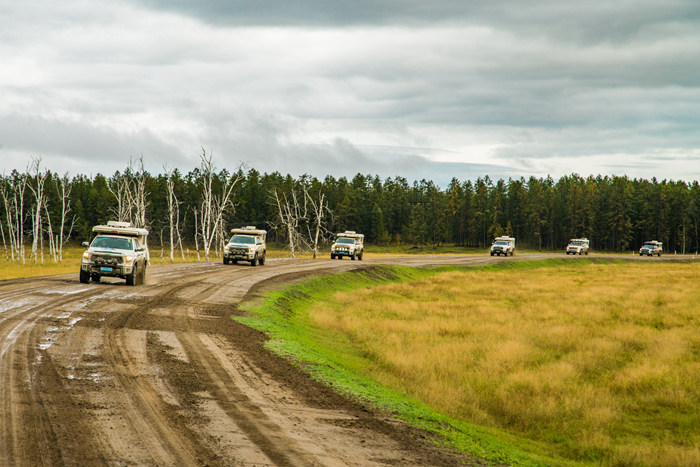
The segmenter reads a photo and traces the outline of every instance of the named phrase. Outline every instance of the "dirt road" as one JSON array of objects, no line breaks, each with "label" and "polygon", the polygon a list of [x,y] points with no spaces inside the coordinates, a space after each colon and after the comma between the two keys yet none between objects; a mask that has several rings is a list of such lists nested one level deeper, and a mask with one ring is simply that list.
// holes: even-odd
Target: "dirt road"
[{"label": "dirt road", "polygon": [[217,263],[151,267],[147,285],[130,287],[118,280],[80,285],[77,275],[0,282],[0,466],[307,466],[456,465],[464,459],[427,441],[426,435],[382,414],[339,396],[305,376],[287,362],[263,350],[263,335],[229,319],[245,295],[314,274],[323,274],[380,264],[483,264],[500,261],[549,258],[553,255],[525,255],[512,258],[493,258],[485,256],[388,258],[360,261],[300,260],[269,260],[265,267],[227,266]]}]

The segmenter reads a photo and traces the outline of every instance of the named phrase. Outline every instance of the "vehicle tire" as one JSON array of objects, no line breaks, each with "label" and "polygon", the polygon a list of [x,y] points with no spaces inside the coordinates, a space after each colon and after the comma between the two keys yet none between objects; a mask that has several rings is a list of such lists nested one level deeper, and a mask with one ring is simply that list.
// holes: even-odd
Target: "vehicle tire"
[{"label": "vehicle tire", "polygon": [[137,285],[145,285],[146,283],[146,279],[147,265],[148,264],[144,263],[139,276],[139,280]]},{"label": "vehicle tire", "polygon": [[490,252],[490,256],[494,256],[494,253],[492,252]]},{"label": "vehicle tire", "polygon": [[228,265],[229,263],[229,259],[226,257],[223,258],[223,263],[224,265]]},{"label": "vehicle tire", "polygon": [[569,252],[567,250],[566,254],[569,255]]},{"label": "vehicle tire", "polygon": [[585,255],[588,255],[589,252],[587,251],[586,250]]},{"label": "vehicle tire", "polygon": [[338,260],[342,260],[343,256],[342,255],[338,255],[337,258]]},{"label": "vehicle tire", "polygon": [[263,266],[265,265],[266,256],[266,252],[264,252],[262,257],[259,262],[260,265]]},{"label": "vehicle tire", "polygon": [[134,286],[136,282],[136,267],[132,268],[132,273],[126,276],[126,285],[130,286]]},{"label": "vehicle tire", "polygon": [[354,254],[352,255],[351,256],[351,260],[355,260],[356,259],[356,255]]},{"label": "vehicle tire", "polygon": [[583,254],[581,253],[583,252],[579,251],[579,256]]},{"label": "vehicle tire", "polygon": [[89,281],[90,277],[89,273],[86,272],[81,269],[80,271],[80,275],[79,277],[80,283],[87,284]]},{"label": "vehicle tire", "polygon": [[362,261],[363,259],[363,253],[365,252],[361,252],[358,256],[358,260]]},{"label": "vehicle tire", "polygon": [[639,253],[639,256],[642,256],[642,253]]},{"label": "vehicle tire", "polygon": [[659,258],[661,256],[661,252],[659,252],[658,255]]},{"label": "vehicle tire", "polygon": [[258,262],[257,253],[256,254],[253,259],[252,259],[250,263],[252,267],[256,267]]},{"label": "vehicle tire", "polygon": [[232,260],[232,262],[234,265],[238,264],[238,260],[237,259],[233,259],[235,260]]},{"label": "vehicle tire", "polygon": [[96,283],[99,283],[101,279],[101,276],[97,275],[92,275],[91,278],[92,281]]},{"label": "vehicle tire", "polygon": [[336,257],[335,255],[331,253],[330,257],[332,260],[336,258]]}]

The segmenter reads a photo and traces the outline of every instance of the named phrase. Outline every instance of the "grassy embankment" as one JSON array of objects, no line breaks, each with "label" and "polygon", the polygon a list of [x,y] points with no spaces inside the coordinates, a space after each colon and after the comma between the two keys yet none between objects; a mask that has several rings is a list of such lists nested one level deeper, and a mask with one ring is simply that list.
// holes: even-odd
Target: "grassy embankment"
[{"label": "grassy embankment", "polygon": [[700,466],[700,288],[700,267],[694,264],[642,264],[575,262],[554,259],[535,262],[511,262],[472,270],[385,268],[314,279],[269,295],[265,302],[251,307],[254,317],[242,320],[271,334],[270,348],[304,363],[307,371],[347,393],[356,395],[394,412],[414,424],[437,432],[449,443],[475,456],[509,464],[527,465]]}]

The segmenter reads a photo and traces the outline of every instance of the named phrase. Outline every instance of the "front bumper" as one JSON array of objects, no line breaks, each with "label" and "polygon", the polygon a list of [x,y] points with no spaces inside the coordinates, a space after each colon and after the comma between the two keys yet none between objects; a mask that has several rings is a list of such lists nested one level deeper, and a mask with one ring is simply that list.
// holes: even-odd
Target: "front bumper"
[{"label": "front bumper", "polygon": [[97,266],[93,264],[89,263],[81,263],[81,270],[93,275],[116,277],[124,277],[132,273],[133,268],[131,265],[107,266]]},{"label": "front bumper", "polygon": [[224,253],[224,257],[230,260],[244,260],[248,261],[254,259],[255,255],[255,252],[251,253],[247,252],[246,253],[238,252],[233,252],[229,251],[231,252],[226,252]]}]

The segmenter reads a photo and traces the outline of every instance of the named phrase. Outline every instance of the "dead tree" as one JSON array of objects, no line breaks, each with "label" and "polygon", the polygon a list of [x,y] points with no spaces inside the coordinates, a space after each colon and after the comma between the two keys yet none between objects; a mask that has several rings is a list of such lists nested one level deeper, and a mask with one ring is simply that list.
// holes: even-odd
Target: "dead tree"
[{"label": "dead tree", "polygon": [[70,205],[70,196],[72,189],[72,183],[68,177],[68,172],[62,177],[55,181],[57,189],[61,199],[61,220],[57,243],[58,255],[58,262],[62,262],[63,256],[63,247],[70,239],[75,223],[76,218],[73,216],[69,230],[67,235],[64,236],[65,228],[67,217],[71,210]]},{"label": "dead tree", "polygon": [[289,196],[283,191],[281,198],[278,190],[273,190],[271,196],[278,213],[277,223],[272,225],[274,229],[284,229],[287,234],[290,252],[293,258],[296,258],[296,251],[301,253],[311,250],[308,239],[301,231],[301,227],[308,219],[308,206],[306,196],[302,195],[303,203],[299,201],[300,196],[298,196],[296,191],[292,190]]},{"label": "dead tree", "polygon": [[117,200],[117,207],[113,212],[116,216],[118,221],[125,222],[130,222],[134,227],[141,228],[146,228],[147,224],[146,217],[146,211],[149,203],[146,200],[148,195],[146,188],[147,173],[144,167],[143,156],[135,160],[130,159],[128,167],[122,175],[118,171],[113,178],[108,180],[108,190],[114,195]]},{"label": "dead tree", "polygon": [[307,188],[305,186],[304,191],[305,200],[307,199],[311,206],[313,216],[311,222],[307,223],[307,227],[309,238],[311,242],[313,253],[313,258],[317,258],[319,236],[324,237],[329,233],[324,220],[327,216],[332,216],[332,213],[329,209],[323,193],[319,191],[318,201],[313,198],[309,193]]},{"label": "dead tree", "polygon": [[202,186],[202,201],[199,212],[199,220],[200,232],[204,249],[205,261],[209,262],[209,255],[216,238],[217,232],[220,227],[224,213],[227,208],[233,208],[232,197],[233,190],[235,186],[241,179],[240,171],[242,163],[230,178],[223,174],[220,176],[221,194],[214,194],[214,183],[216,176],[212,152],[207,156],[206,151],[202,148],[203,154],[199,157],[201,158]]},{"label": "dead tree", "polygon": [[174,263],[175,234],[175,230],[178,229],[178,237],[179,235],[179,207],[180,203],[175,194],[174,186],[175,182],[174,177],[174,170],[165,166],[164,169],[166,171],[167,179],[168,201],[169,224],[170,246],[170,263]]}]

